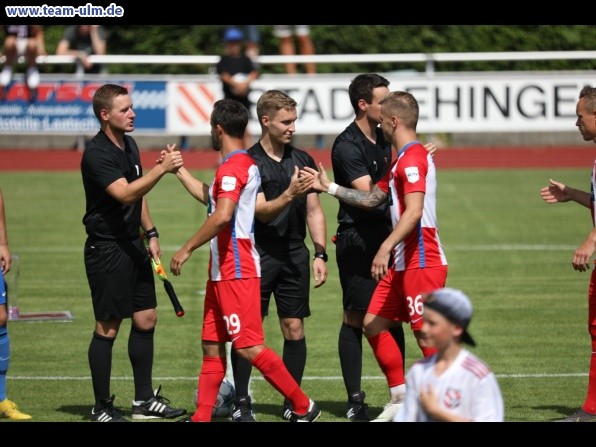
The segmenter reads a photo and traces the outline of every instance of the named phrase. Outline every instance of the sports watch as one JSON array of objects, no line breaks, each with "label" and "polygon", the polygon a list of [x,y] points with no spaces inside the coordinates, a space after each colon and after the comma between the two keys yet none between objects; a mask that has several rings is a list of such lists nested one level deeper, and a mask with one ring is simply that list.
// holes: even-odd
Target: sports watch
[{"label": "sports watch", "polygon": [[328,256],[326,252],[322,251],[320,252],[316,252],[313,257],[313,260],[317,258],[319,258],[326,262],[328,261]]}]

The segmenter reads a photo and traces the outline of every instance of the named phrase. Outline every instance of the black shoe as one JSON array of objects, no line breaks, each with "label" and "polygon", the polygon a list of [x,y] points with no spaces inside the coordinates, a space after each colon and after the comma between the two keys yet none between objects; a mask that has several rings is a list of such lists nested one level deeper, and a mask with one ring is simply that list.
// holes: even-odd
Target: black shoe
[{"label": "black shoe", "polygon": [[571,415],[563,419],[558,420],[557,422],[592,422],[596,421],[596,414],[591,414],[586,412],[581,408],[580,408]]},{"label": "black shoe", "polygon": [[365,391],[361,391],[351,395],[348,404],[347,412],[346,417],[351,421],[357,422],[366,421],[370,421],[370,416],[369,418],[367,411],[369,406],[364,402],[365,396]]},{"label": "black shoe", "polygon": [[251,396],[245,396],[240,398],[235,399],[232,410],[232,422],[256,422],[252,409]]},{"label": "black shoe", "polygon": [[98,405],[91,409],[91,420],[98,422],[128,422],[113,405],[113,402],[115,398],[115,395],[113,395],[107,400],[100,400]]},{"label": "black shoe", "polygon": [[133,401],[132,408],[132,419],[149,419],[164,418],[169,419],[178,417],[186,414],[186,409],[181,409],[173,408],[169,406],[170,401],[166,398],[160,395],[161,385],[155,392],[154,397],[146,401]]},{"label": "black shoe", "polygon": [[282,412],[282,418],[289,421],[291,420],[291,416],[292,414],[293,408],[291,403],[285,400],[284,400]]},{"label": "black shoe", "polygon": [[291,417],[290,422],[314,422],[318,420],[321,414],[320,410],[314,401],[310,400],[309,405],[308,411],[306,414],[300,415],[293,411]]}]

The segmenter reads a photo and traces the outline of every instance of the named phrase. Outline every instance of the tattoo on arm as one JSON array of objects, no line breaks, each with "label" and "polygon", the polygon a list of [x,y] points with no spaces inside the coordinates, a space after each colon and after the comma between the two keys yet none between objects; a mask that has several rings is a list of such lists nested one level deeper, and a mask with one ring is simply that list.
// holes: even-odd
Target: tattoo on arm
[{"label": "tattoo on arm", "polygon": [[342,187],[341,186],[336,191],[335,196],[344,203],[350,205],[366,209],[373,209],[383,203],[387,200],[387,194],[382,191],[378,186],[374,186],[371,191],[364,191]]}]

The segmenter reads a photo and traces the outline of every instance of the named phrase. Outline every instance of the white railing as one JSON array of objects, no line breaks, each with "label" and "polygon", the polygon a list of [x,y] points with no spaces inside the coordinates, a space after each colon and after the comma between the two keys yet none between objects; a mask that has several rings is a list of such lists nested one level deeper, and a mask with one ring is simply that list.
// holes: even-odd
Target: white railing
[{"label": "white railing", "polygon": [[[437,53],[403,53],[381,54],[328,54],[283,56],[279,55],[261,55],[256,60],[259,64],[266,65],[284,64],[289,62],[302,63],[390,63],[417,62],[426,63],[426,72],[433,72],[436,63],[445,62],[494,61],[560,60],[596,60],[596,51],[545,51],[541,52],[529,52]],[[213,65],[219,61],[220,56],[215,55],[91,55],[88,62],[102,64],[180,64]],[[50,55],[37,57],[38,64],[68,64],[77,62],[77,56],[65,56]]]}]

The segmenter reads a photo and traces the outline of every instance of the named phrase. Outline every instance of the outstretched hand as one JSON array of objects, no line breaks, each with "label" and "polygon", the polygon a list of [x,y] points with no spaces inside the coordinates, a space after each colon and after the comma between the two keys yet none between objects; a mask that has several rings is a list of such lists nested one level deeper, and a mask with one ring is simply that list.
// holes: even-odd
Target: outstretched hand
[{"label": "outstretched hand", "polygon": [[301,170],[301,175],[308,175],[313,176],[314,180],[313,181],[312,188],[320,192],[327,192],[330,184],[331,183],[321,162],[319,162],[318,167],[318,171],[306,166]]},{"label": "outstretched hand", "polygon": [[302,196],[312,189],[313,184],[315,180],[314,175],[301,171],[296,165],[294,168],[294,174],[292,175],[290,184],[288,188],[288,192],[292,198],[298,197]]},{"label": "outstretched hand", "polygon": [[540,193],[542,198],[545,202],[550,203],[566,202],[570,200],[570,198],[565,185],[550,178],[549,181],[550,185],[545,187],[541,188]]},{"label": "outstretched hand", "polygon": [[176,144],[167,144],[165,150],[161,150],[156,162],[157,165],[162,165],[162,166],[166,172],[176,172],[184,164],[181,152],[176,150]]}]

